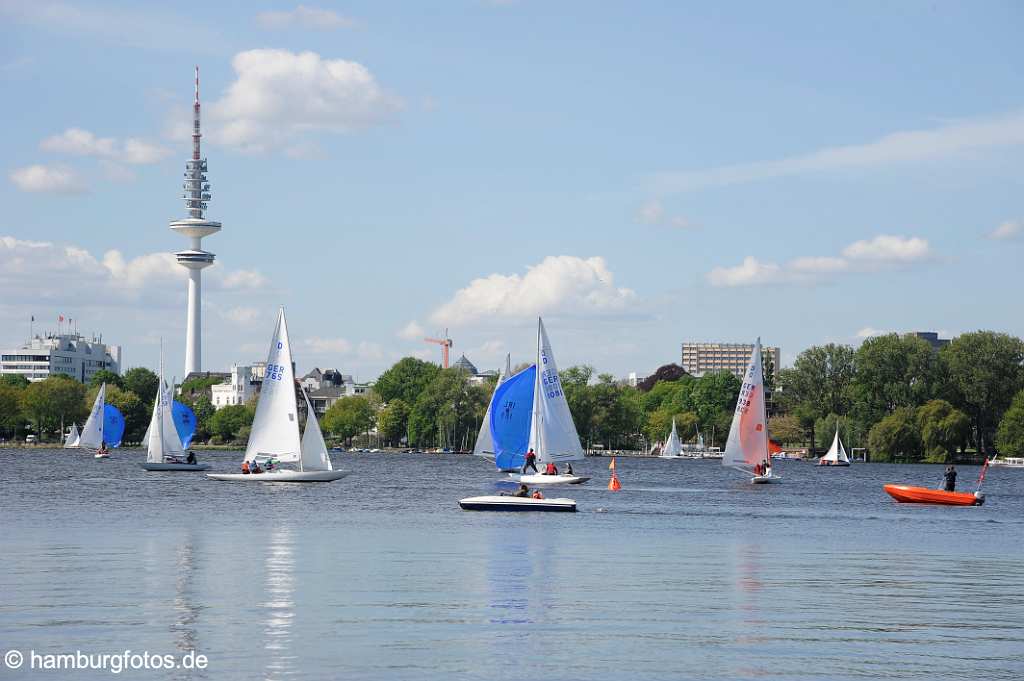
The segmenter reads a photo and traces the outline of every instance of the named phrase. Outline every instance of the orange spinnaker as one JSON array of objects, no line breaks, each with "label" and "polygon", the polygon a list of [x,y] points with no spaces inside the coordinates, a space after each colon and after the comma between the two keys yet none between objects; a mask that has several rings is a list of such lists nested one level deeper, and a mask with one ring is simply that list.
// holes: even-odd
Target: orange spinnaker
[{"label": "orange spinnaker", "polygon": [[941,490],[903,485],[886,484],[883,489],[892,497],[899,502],[908,503],[926,503],[963,506],[981,505],[984,501],[984,496],[965,492],[948,492]]}]

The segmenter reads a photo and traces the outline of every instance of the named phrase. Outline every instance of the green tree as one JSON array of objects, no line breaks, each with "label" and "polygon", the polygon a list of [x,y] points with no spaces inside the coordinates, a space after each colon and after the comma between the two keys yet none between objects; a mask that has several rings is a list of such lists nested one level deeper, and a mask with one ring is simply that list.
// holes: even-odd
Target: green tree
[{"label": "green tree", "polygon": [[454,369],[446,369],[437,374],[412,406],[408,421],[408,434],[411,444],[422,446],[433,444],[452,448],[471,447],[475,439],[489,400],[489,395],[486,390],[467,381],[464,373]]},{"label": "green tree", "polygon": [[51,376],[42,381],[33,382],[22,391],[20,397],[21,412],[41,437],[45,432],[58,430],[62,425],[82,421],[87,415],[92,404],[85,405],[85,386],[75,380],[62,376]]},{"label": "green tree", "polygon": [[829,414],[846,414],[851,405],[851,388],[855,375],[855,352],[850,346],[835,344],[828,344],[821,346],[812,346],[798,355],[792,368],[780,370],[780,390],[775,397],[776,402],[795,416],[810,435],[811,455],[814,454],[817,420]]},{"label": "green tree", "polygon": [[31,383],[25,376],[17,374],[4,374],[0,376],[0,385],[4,385],[21,389],[26,387]]},{"label": "green tree", "polygon": [[729,371],[718,371],[705,374],[694,382],[689,393],[689,403],[682,405],[686,410],[696,412],[701,422],[706,428],[707,424],[720,423],[722,414],[727,414],[729,423],[735,408],[742,382]]},{"label": "green tree", "polygon": [[594,373],[594,368],[586,365],[575,365],[559,372],[559,379],[579,436],[584,447],[588,447],[595,437],[594,431],[595,413],[594,395],[590,389],[590,382]]},{"label": "green tree", "polygon": [[118,373],[103,369],[94,373],[90,379],[89,384],[89,388],[96,388],[105,383],[109,386],[112,385],[120,388],[124,387],[123,379]]},{"label": "green tree", "polygon": [[956,393],[955,401],[972,419],[978,452],[985,453],[987,443],[992,442],[995,428],[1014,396],[1022,387],[1022,363],[1024,359],[1024,341],[1006,334],[987,331],[962,334],[941,350],[940,357],[948,373],[949,380]]},{"label": "green tree", "polygon": [[816,447],[820,449],[828,449],[831,445],[838,426],[840,438],[848,452],[852,447],[861,445],[852,436],[850,419],[833,413],[818,419],[815,424],[816,438]]},{"label": "green tree", "polygon": [[770,437],[780,444],[788,445],[803,442],[804,438],[805,430],[796,416],[791,414],[779,416],[770,417],[768,425]]},{"label": "green tree", "polygon": [[374,388],[384,402],[388,403],[395,399],[401,399],[407,404],[414,404],[430,383],[437,377],[441,370],[437,365],[411,357],[405,357],[383,373],[378,379]]},{"label": "green tree", "polygon": [[374,424],[375,414],[369,400],[361,396],[340,398],[327,410],[321,421],[323,428],[334,435],[350,442],[352,438],[361,433],[368,431]]},{"label": "green tree", "polygon": [[154,405],[159,383],[159,379],[157,375],[149,369],[142,367],[138,367],[127,370],[123,377],[123,387],[137,395],[144,405]]},{"label": "green tree", "polygon": [[1010,406],[1004,414],[998,428],[995,441],[999,453],[1004,456],[1019,457],[1024,456],[1024,389],[1013,398]]},{"label": "green tree", "polygon": [[921,458],[922,450],[921,436],[914,415],[912,408],[902,407],[882,419],[871,428],[868,438],[872,461],[917,461]]},{"label": "green tree", "polygon": [[[137,443],[141,441],[150,422],[152,411],[152,404],[147,405],[134,393],[108,383],[105,396],[106,403],[114,406],[120,411],[125,421],[125,429],[122,439],[122,443]],[[91,408],[99,391],[98,385],[89,389],[83,404]]]},{"label": "green tree", "polygon": [[673,417],[676,422],[677,434],[682,442],[686,442],[696,437],[699,421],[698,416],[692,412],[683,412],[679,413],[673,412],[669,409],[659,409],[649,414],[644,425],[644,431],[649,443],[664,441],[671,431]]},{"label": "green tree", "polygon": [[588,387],[592,395],[593,409],[593,424],[590,430],[593,438],[604,444],[606,448],[621,448],[635,446],[639,434],[643,416],[639,401],[630,397],[629,393],[636,392],[634,388],[617,385],[611,375],[602,374],[595,385]]},{"label": "green tree", "polygon": [[0,383],[0,433],[6,438],[12,437],[25,427],[26,421],[20,405],[21,397],[24,388],[20,388],[10,384]]},{"label": "green tree", "polygon": [[866,339],[856,353],[856,373],[854,389],[858,412],[857,416],[862,422],[872,423],[902,407],[918,407],[932,397],[940,384],[941,377],[935,353],[929,343],[915,336],[900,336],[895,333]]},{"label": "green tree", "polygon": [[239,439],[242,429],[251,425],[254,417],[254,409],[247,405],[227,405],[216,411],[209,420],[209,427],[211,434],[218,437],[222,442],[229,442]]},{"label": "green tree", "polygon": [[408,422],[411,409],[409,405],[400,398],[396,398],[387,404],[378,414],[377,423],[378,431],[387,445],[396,446],[400,444],[401,440],[407,436]]},{"label": "green tree", "polygon": [[917,410],[916,417],[926,458],[933,462],[944,462],[951,461],[958,448],[962,448],[969,440],[971,432],[970,419],[962,412],[956,409],[947,401],[936,399],[927,402]]},{"label": "green tree", "polygon": [[193,411],[196,417],[196,431],[193,440],[196,443],[208,441],[212,434],[211,427],[211,420],[216,412],[209,396],[200,392],[192,394],[183,393],[175,398],[184,404],[188,405]]}]

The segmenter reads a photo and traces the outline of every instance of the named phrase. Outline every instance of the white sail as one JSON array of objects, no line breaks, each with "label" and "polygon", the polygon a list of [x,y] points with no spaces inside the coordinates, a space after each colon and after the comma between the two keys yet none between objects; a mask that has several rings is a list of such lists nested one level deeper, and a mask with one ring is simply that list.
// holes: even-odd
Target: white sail
[{"label": "white sail", "polygon": [[537,456],[537,461],[542,463],[581,460],[585,457],[561,384],[556,363],[542,320],[538,318],[537,370],[534,393],[533,415],[531,426],[529,444]]},{"label": "white sail", "polygon": [[157,395],[155,399],[153,412],[145,441],[147,442],[147,463],[163,463],[168,459],[182,460],[185,455],[173,419],[171,391],[163,379],[163,360],[161,347],[160,371]]},{"label": "white sail", "polygon": [[327,448],[312,405],[304,390],[303,394],[307,410],[307,418],[301,442],[301,449],[300,470],[307,471],[329,471],[333,469]]},{"label": "white sail", "polygon": [[665,444],[662,450],[662,456],[670,456],[674,457],[680,455],[682,450],[681,443],[677,431],[675,418],[673,418],[672,425],[672,429],[668,439]]},{"label": "white sail", "polygon": [[493,461],[495,457],[494,446],[493,440],[490,428],[490,416],[493,404],[494,397],[497,392],[497,389],[511,373],[510,360],[510,354],[506,355],[506,364],[500,373],[482,422],[474,448],[473,455],[484,457]]},{"label": "white sail", "polygon": [[761,358],[761,344],[758,338],[748,366],[737,402],[723,458],[723,465],[748,470],[760,462],[769,461],[767,424]]},{"label": "white sail", "polygon": [[143,441],[147,443],[147,463],[163,463],[164,459],[162,424],[162,410],[161,406],[163,390],[161,386],[156,393],[158,393],[154,401],[154,406],[149,426],[146,431],[146,435]]},{"label": "white sail", "polygon": [[849,463],[849,459],[839,436],[839,428],[837,423],[836,431],[833,442],[829,450],[820,460],[836,463]]},{"label": "white sail", "polygon": [[80,445],[80,435],[76,423],[74,423],[65,441],[64,448],[78,448]]},{"label": "white sail", "polygon": [[88,418],[82,429],[79,440],[79,446],[83,448],[96,450],[100,449],[103,444],[105,393],[105,383],[103,383],[97,395]]},{"label": "white sail", "polygon": [[273,457],[282,462],[298,462],[301,457],[301,449],[292,358],[283,307],[279,314],[268,353],[264,378],[246,450],[245,461],[252,461],[258,456],[264,458]]}]

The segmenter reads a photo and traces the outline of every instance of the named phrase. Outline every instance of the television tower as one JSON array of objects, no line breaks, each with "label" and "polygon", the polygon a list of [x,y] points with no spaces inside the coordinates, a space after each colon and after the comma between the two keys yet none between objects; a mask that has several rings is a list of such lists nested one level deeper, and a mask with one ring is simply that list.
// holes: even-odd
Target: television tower
[{"label": "television tower", "polygon": [[170,222],[170,229],[190,239],[190,248],[176,253],[177,262],[189,270],[187,302],[187,320],[185,354],[185,375],[201,371],[201,271],[214,263],[215,255],[202,249],[201,239],[221,230],[221,223],[204,219],[204,213],[211,198],[210,185],[207,180],[207,161],[200,154],[200,121],[199,66],[195,67],[195,93],[193,119],[193,145],[192,158],[186,163],[183,197],[189,216],[183,219]]}]

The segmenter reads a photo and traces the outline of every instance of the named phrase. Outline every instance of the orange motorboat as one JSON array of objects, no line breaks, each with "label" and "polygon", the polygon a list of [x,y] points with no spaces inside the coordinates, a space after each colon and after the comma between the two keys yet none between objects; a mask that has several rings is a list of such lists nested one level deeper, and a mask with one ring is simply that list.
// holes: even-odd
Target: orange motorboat
[{"label": "orange motorboat", "polygon": [[979,492],[972,493],[964,492],[950,492],[928,488],[893,484],[887,484],[883,486],[887,493],[897,501],[903,503],[923,503],[966,506],[980,505],[984,503],[985,496]]}]

